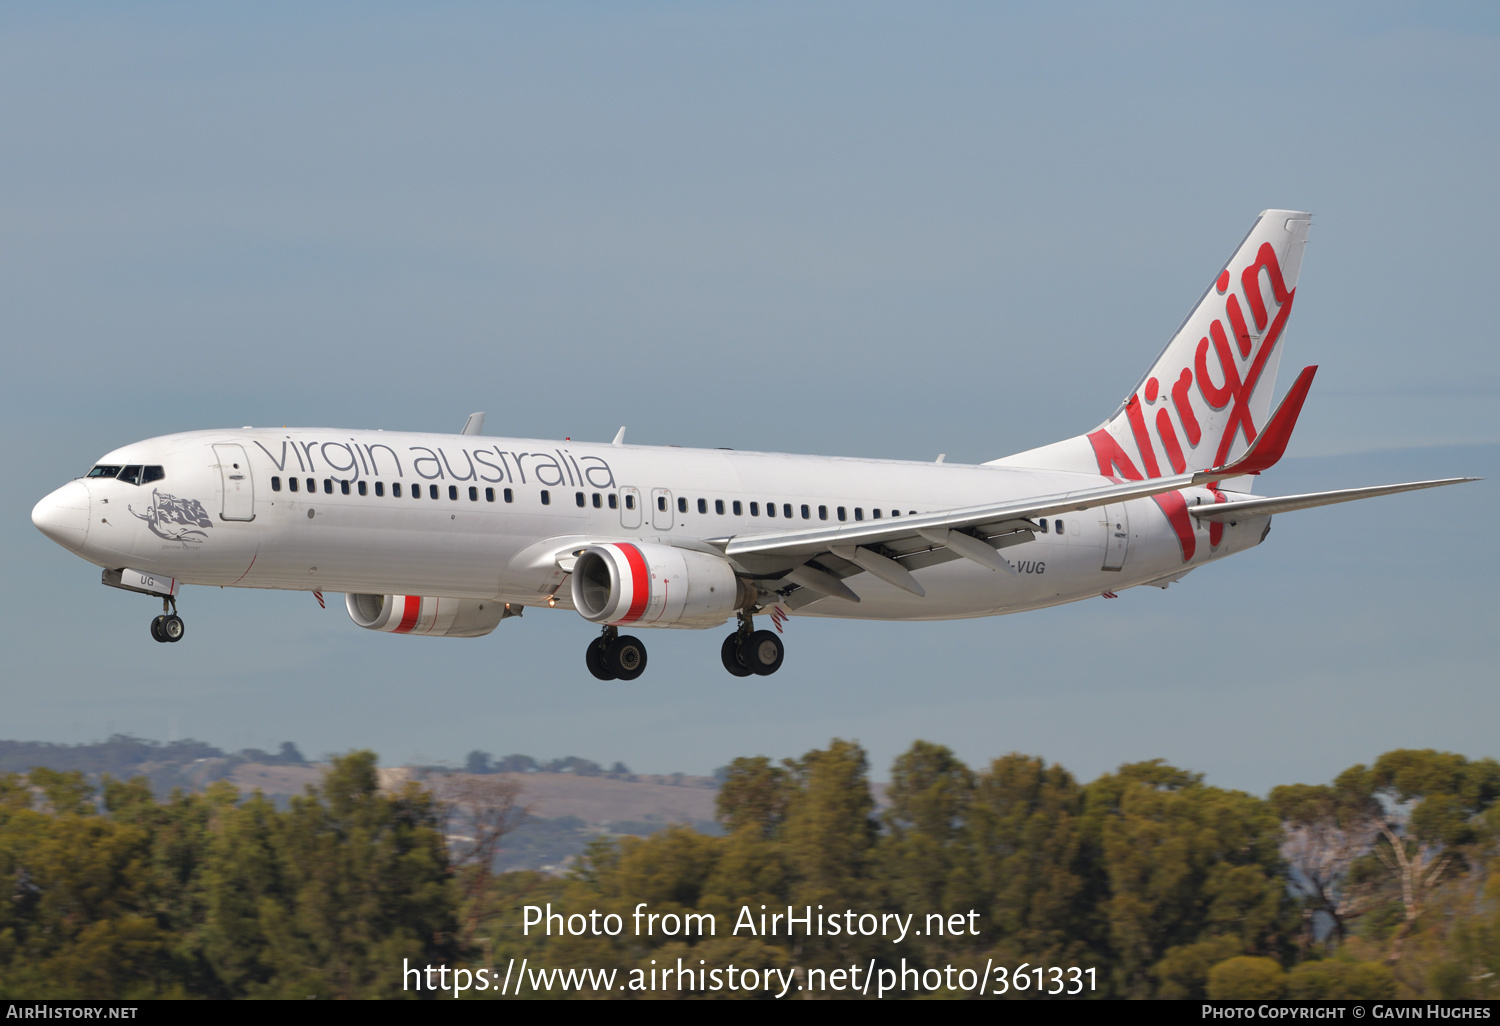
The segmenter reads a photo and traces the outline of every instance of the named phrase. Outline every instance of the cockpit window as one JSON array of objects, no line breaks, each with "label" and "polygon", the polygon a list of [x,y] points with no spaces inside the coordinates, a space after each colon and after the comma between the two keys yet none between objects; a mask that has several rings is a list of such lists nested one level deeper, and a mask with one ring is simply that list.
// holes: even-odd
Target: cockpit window
[{"label": "cockpit window", "polygon": [[96,478],[115,478],[119,473],[122,468],[117,465],[95,465],[86,476],[91,479]]},{"label": "cockpit window", "polygon": [[163,480],[165,476],[164,467],[157,465],[148,465],[144,467],[142,483],[150,483],[156,481]]},{"label": "cockpit window", "polygon": [[144,468],[140,465],[129,465],[122,468],[117,478],[118,480],[138,485],[141,483],[142,475]]}]

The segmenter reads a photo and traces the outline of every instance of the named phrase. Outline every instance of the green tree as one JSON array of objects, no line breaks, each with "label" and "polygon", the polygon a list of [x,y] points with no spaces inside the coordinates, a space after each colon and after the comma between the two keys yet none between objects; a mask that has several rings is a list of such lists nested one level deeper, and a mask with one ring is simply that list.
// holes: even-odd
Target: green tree
[{"label": "green tree", "polygon": [[96,788],[89,784],[81,771],[60,772],[44,767],[36,767],[28,774],[30,785],[42,791],[46,803],[50,810],[59,815],[88,815],[94,812],[92,800]]},{"label": "green tree", "polygon": [[788,861],[796,879],[794,899],[797,903],[845,905],[865,899],[870,856],[879,827],[872,815],[874,804],[867,777],[868,764],[864,750],[855,743],[834,739],[828,749],[810,751],[799,760],[787,762],[792,787],[782,831]]},{"label": "green tree", "polygon": [[1371,888],[1350,877],[1351,869],[1370,852],[1377,837],[1383,811],[1374,794],[1368,773],[1360,766],[1344,772],[1330,785],[1286,785],[1273,788],[1268,799],[1285,827],[1284,851],[1291,867],[1290,884],[1301,901],[1301,944],[1304,954],[1310,952],[1320,927],[1319,916],[1325,917],[1332,927],[1328,935],[1331,945],[1344,942],[1351,924],[1370,910],[1375,899]]},{"label": "green tree", "polygon": [[723,781],[715,799],[717,820],[728,830],[735,833],[748,831],[766,839],[777,836],[784,821],[791,792],[790,778],[786,769],[774,765],[764,756],[749,758],[736,758],[724,771]]},{"label": "green tree", "polygon": [[436,802],[414,782],[392,796],[379,793],[373,752],[356,752],[333,761],[321,787],[294,801],[282,819],[281,866],[288,901],[281,904],[261,902],[260,926],[269,940],[264,958],[275,968],[273,993],[277,996],[379,997],[401,996],[401,960],[455,963],[456,905]]},{"label": "green tree", "polygon": [[[1281,827],[1269,803],[1242,793],[1204,786],[1200,776],[1154,761],[1123,766],[1117,773],[1101,777],[1086,788],[1082,826],[1085,842],[1102,861],[1109,896],[1099,904],[1116,989],[1123,996],[1150,996],[1157,964],[1173,948],[1233,937],[1243,954],[1281,955],[1290,911],[1279,850]],[[1168,996],[1200,997],[1207,980],[1180,982],[1187,992]]]},{"label": "green tree", "polygon": [[1286,996],[1294,1000],[1367,1000],[1396,998],[1398,990],[1396,978],[1389,967],[1379,963],[1350,961],[1342,959],[1319,959],[1301,963],[1288,971]]},{"label": "green tree", "polygon": [[997,956],[1015,960],[1067,965],[1093,962],[1091,950],[1097,942],[1091,908],[1102,896],[1104,882],[1100,870],[1090,863],[1080,830],[1083,791],[1065,768],[1034,757],[1012,754],[995,760],[979,778],[970,804],[967,831],[971,859],[968,883],[975,903],[984,911],[989,935]]},{"label": "green tree", "polygon": [[1361,780],[1383,810],[1376,823],[1379,834],[1369,856],[1352,867],[1349,877],[1357,885],[1382,891],[1399,903],[1400,923],[1391,935],[1388,960],[1393,965],[1401,959],[1405,942],[1418,925],[1442,884],[1465,874],[1487,837],[1482,816],[1500,794],[1500,765],[1489,759],[1472,762],[1460,755],[1429,750],[1396,750],[1383,754],[1369,770],[1357,765],[1347,775]]},{"label": "green tree", "polygon": [[1212,999],[1276,1000],[1286,996],[1287,974],[1275,960],[1258,956],[1237,956],[1216,964],[1208,973],[1207,994]]},{"label": "green tree", "polygon": [[891,782],[885,794],[888,805],[882,818],[886,830],[878,845],[887,894],[897,909],[920,916],[949,909],[955,901],[964,902],[972,888],[966,887],[965,826],[975,782],[973,773],[945,747],[918,741],[893,764]]}]

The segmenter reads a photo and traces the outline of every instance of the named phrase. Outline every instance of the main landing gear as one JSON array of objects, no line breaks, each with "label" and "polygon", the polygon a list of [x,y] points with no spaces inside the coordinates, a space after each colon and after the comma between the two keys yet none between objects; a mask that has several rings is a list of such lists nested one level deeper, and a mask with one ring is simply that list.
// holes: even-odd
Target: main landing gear
[{"label": "main landing gear", "polygon": [[619,635],[616,627],[606,626],[599,637],[590,642],[586,651],[586,664],[591,674],[599,680],[634,680],[644,672],[647,664],[647,655],[645,645],[636,637]]},{"label": "main landing gear", "polygon": [[174,643],[181,640],[185,633],[185,624],[176,611],[174,598],[163,597],[163,613],[152,619],[150,626],[150,633],[154,640],[161,643]]},{"label": "main landing gear", "polygon": [[767,676],[776,672],[781,666],[784,659],[784,646],[776,633],[766,630],[754,631],[752,615],[747,612],[740,612],[738,629],[726,637],[721,647],[721,660],[726,670],[736,677],[755,675]]}]

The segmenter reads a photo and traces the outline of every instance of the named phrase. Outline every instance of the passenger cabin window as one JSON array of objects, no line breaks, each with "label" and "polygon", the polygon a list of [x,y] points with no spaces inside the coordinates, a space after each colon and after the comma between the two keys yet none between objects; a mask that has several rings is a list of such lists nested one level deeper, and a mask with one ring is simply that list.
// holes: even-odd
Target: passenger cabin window
[{"label": "passenger cabin window", "polygon": [[459,498],[457,485],[448,485],[448,491],[449,497],[451,501],[455,501]]},{"label": "passenger cabin window", "polygon": [[310,477],[306,479],[306,491],[309,493],[315,493],[316,487],[315,479]]},{"label": "passenger cabin window", "polygon": [[368,495],[368,486],[366,481],[360,481],[357,486],[358,494],[362,496]]},{"label": "passenger cabin window", "polygon": [[90,470],[86,476],[88,478],[115,478],[120,472],[122,468],[117,465],[96,465]]},{"label": "passenger cabin window", "polygon": [[385,493],[385,487],[383,482],[377,480],[374,487],[375,495],[378,497],[384,497]]},{"label": "passenger cabin window", "polygon": [[697,509],[700,514],[707,514],[707,501],[700,497],[697,501]]},{"label": "passenger cabin window", "polygon": [[792,506],[788,503],[783,503],[782,508],[784,517],[789,519],[793,517]]},{"label": "passenger cabin window", "polygon": [[722,516],[725,512],[725,505],[723,499],[715,499],[715,513]]},{"label": "passenger cabin window", "polygon": [[608,508],[613,509],[618,509],[618,496],[614,493],[610,493],[607,497]]},{"label": "passenger cabin window", "polygon": [[503,491],[503,498],[506,503],[513,503],[513,492],[511,488],[505,488]]},{"label": "passenger cabin window", "polygon": [[288,479],[288,484],[290,492],[297,492],[299,489],[299,479],[294,477]]},{"label": "passenger cabin window", "polygon": [[157,465],[147,465],[144,469],[142,483],[149,483],[165,479],[164,467]]},{"label": "passenger cabin window", "polygon": [[625,508],[629,510],[635,510],[635,496],[632,494],[626,494],[624,500]]},{"label": "passenger cabin window", "polygon": [[592,493],[591,502],[593,508],[598,509],[602,507],[602,499],[600,493]]},{"label": "passenger cabin window", "polygon": [[575,493],[575,503],[577,507],[582,508],[586,506],[586,500],[585,493],[581,491]]},{"label": "passenger cabin window", "polygon": [[392,496],[398,498],[402,497],[402,487],[401,483],[397,482],[392,484]]},{"label": "passenger cabin window", "polygon": [[1041,519],[1039,522],[1040,533],[1044,534],[1048,533],[1049,525],[1047,519]]},{"label": "passenger cabin window", "polygon": [[469,486],[468,491],[468,496],[471,501],[478,501],[478,490],[477,486]]},{"label": "passenger cabin window", "polygon": [[801,504],[800,509],[801,518],[805,520],[812,518],[809,504]]},{"label": "passenger cabin window", "polygon": [[776,514],[776,507],[775,503],[767,503],[765,508],[767,517],[775,518]]},{"label": "passenger cabin window", "polygon": [[862,508],[856,507],[854,510],[854,519],[861,522],[864,518],[864,512]]},{"label": "passenger cabin window", "polygon": [[277,476],[273,476],[271,479],[271,488],[273,492],[277,492],[281,491],[281,479]]},{"label": "passenger cabin window", "polygon": [[659,511],[667,511],[667,500],[665,496],[657,496],[657,503]]},{"label": "passenger cabin window", "polygon": [[342,494],[346,495],[350,494],[350,482],[346,480],[342,480],[340,483],[340,489]]},{"label": "passenger cabin window", "polygon": [[323,481],[324,487],[324,494],[333,494],[333,481],[330,477]]},{"label": "passenger cabin window", "polygon": [[872,511],[872,519],[881,519],[881,510],[878,508],[874,508]]},{"label": "passenger cabin window", "polygon": [[487,487],[485,490],[485,497],[487,502],[493,503],[495,500],[495,491],[493,487]]},{"label": "passenger cabin window", "polygon": [[847,518],[846,508],[841,506],[836,509],[837,520],[843,523]]},{"label": "passenger cabin window", "polygon": [[734,516],[741,516],[743,508],[742,503],[738,500],[732,501],[732,511]]},{"label": "passenger cabin window", "polygon": [[439,497],[439,487],[435,484],[429,484],[429,495],[432,500],[437,500]]},{"label": "passenger cabin window", "polygon": [[819,519],[826,521],[828,518],[828,509],[826,505],[820,505],[818,508]]},{"label": "passenger cabin window", "polygon": [[680,513],[686,513],[688,508],[686,497],[679,497],[677,501],[678,509]]},{"label": "passenger cabin window", "polygon": [[550,490],[543,489],[540,493],[540,500],[542,505],[550,505]]},{"label": "passenger cabin window", "polygon": [[1055,530],[1056,534],[1060,535],[1064,534],[1064,523],[1061,519],[1055,520]]}]

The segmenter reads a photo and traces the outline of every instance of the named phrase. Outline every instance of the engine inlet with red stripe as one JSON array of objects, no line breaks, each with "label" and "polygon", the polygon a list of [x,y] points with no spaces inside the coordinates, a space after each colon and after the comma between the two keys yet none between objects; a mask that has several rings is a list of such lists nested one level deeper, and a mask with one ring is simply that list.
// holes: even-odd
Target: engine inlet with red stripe
[{"label": "engine inlet with red stripe", "polygon": [[579,555],[573,567],[570,589],[574,607],[588,620],[601,624],[697,628],[720,625],[732,614],[744,592],[727,560],[707,554],[654,543],[612,542],[592,546]]},{"label": "engine inlet with red stripe", "polygon": [[477,637],[491,632],[505,616],[505,602],[496,600],[456,598],[433,596],[362,594],[346,593],[346,605],[351,619],[362,628],[389,633],[441,637]]}]

